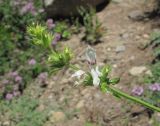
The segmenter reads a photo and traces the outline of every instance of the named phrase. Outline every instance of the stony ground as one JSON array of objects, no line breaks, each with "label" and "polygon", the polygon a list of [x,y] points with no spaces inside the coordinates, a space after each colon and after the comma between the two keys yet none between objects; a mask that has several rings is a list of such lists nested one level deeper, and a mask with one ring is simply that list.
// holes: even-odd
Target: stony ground
[{"label": "stony ground", "polygon": [[[49,118],[45,125],[46,126],[87,126],[87,122],[91,122],[95,126],[151,126],[151,121],[148,115],[146,110],[142,107],[134,104],[128,101],[122,99],[118,99],[109,94],[103,93],[94,87],[82,87],[84,86],[75,87],[73,80],[70,79],[71,74],[70,70],[58,72],[58,75],[52,76],[49,81],[47,87],[43,89],[39,88],[37,81],[28,89],[29,93],[33,93],[35,97],[39,97],[41,101],[41,105],[37,108],[41,111],[45,109],[50,109]],[[107,28],[107,32],[103,38],[103,42],[93,46],[97,52],[97,60],[99,65],[107,64],[111,64],[113,67],[113,71],[111,75],[116,76],[121,78],[121,82],[116,87],[126,92],[130,93],[134,85],[143,85],[143,80],[142,78],[144,74],[149,74],[148,66],[152,58],[152,54],[150,49],[143,49],[144,45],[148,42],[150,38],[149,34],[153,31],[152,27],[152,23],[148,21],[143,22],[141,21],[134,21],[138,14],[141,14],[146,7],[145,2],[147,0],[113,0],[104,10],[98,14],[99,19],[103,22],[103,25]],[[81,36],[74,35],[66,44],[70,46],[74,50],[76,54],[76,60],[75,62],[85,70],[87,66],[83,59],[83,51],[87,46],[87,44],[80,41]]]}]

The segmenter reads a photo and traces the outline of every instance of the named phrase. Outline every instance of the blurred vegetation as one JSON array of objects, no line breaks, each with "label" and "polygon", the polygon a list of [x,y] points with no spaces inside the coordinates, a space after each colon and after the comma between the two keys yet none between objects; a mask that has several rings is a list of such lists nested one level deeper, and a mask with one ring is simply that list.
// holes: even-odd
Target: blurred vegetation
[{"label": "blurred vegetation", "polygon": [[5,122],[8,121],[9,125],[16,126],[43,126],[43,125],[47,118],[47,111],[43,111],[41,112],[35,109],[38,107],[39,102],[36,98],[35,100],[32,96],[32,98],[29,96],[23,96],[18,99],[14,99],[11,101],[4,101],[0,102],[0,111],[1,115],[0,116],[1,123],[3,126]]},{"label": "blurred vegetation", "polygon": [[[35,1],[35,3],[23,1],[14,0],[16,1],[5,0],[0,3],[0,56],[0,86],[2,87],[6,86],[1,82],[6,79],[6,75],[10,73],[15,71],[19,73],[22,77],[22,81],[21,85],[19,89],[22,94],[23,90],[32,79],[37,77],[41,72],[47,71],[47,67],[44,63],[44,53],[39,53],[44,51],[37,48],[31,44],[26,33],[26,26],[30,24],[34,21],[42,21],[43,23],[43,14],[39,13],[39,9],[41,8],[41,4],[39,0],[39,2]],[[32,66],[28,64],[29,60],[33,58],[36,60],[36,65]],[[6,96],[4,95],[9,91],[7,90],[2,88],[1,93],[2,98]],[[27,10],[27,12],[23,12],[22,14],[22,10],[27,8],[32,10]],[[10,92],[12,92],[12,89],[10,89]],[[35,54],[37,54],[36,56],[35,58]],[[34,13],[31,12],[33,11]],[[10,83],[9,81],[8,84]]]}]

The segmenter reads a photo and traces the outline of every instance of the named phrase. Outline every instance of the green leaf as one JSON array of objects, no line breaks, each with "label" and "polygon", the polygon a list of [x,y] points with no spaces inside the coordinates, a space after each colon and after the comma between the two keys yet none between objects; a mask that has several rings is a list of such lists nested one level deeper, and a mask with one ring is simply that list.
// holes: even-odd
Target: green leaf
[{"label": "green leaf", "polygon": [[110,71],[111,71],[111,67],[109,65],[105,65],[102,69],[101,72],[103,76],[107,77]]},{"label": "green leaf", "polygon": [[70,32],[66,30],[66,31],[63,32],[62,37],[68,39],[71,35],[71,33]]},{"label": "green leaf", "polygon": [[83,84],[84,82],[85,86],[92,86],[93,84],[93,80],[92,76],[89,72],[86,74]]},{"label": "green leaf", "polygon": [[119,83],[120,79],[121,78],[113,78],[115,79],[110,79],[109,82],[109,84],[114,84],[112,85]]},{"label": "green leaf", "polygon": [[101,91],[105,93],[106,91],[107,93],[107,84],[106,83],[102,83],[100,86]]}]

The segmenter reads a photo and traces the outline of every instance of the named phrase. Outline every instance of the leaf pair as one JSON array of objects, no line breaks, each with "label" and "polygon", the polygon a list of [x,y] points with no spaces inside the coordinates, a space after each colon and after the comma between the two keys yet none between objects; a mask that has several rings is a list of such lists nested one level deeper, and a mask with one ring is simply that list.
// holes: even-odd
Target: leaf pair
[{"label": "leaf pair", "polygon": [[57,52],[53,51],[49,56],[48,61],[50,65],[51,63],[52,71],[52,72],[56,72],[66,66],[69,66],[70,62],[71,59],[73,55],[70,49],[66,47],[63,52]]}]

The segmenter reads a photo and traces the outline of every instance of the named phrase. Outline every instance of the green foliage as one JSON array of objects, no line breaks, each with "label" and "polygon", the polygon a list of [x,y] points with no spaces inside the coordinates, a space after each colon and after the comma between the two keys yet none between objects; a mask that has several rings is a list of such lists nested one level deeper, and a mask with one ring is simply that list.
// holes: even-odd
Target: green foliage
[{"label": "green foliage", "polygon": [[28,35],[29,34],[32,38],[32,40],[35,45],[39,45],[45,48],[51,48],[51,43],[54,37],[53,36],[50,32],[48,32],[46,27],[38,24],[35,25],[35,24],[32,25],[27,28]]},{"label": "green foliage", "polygon": [[52,51],[52,52],[49,56],[48,61],[50,65],[51,63],[52,72],[56,72],[56,71],[61,69],[66,66],[69,66],[70,62],[71,59],[73,55],[70,49],[66,47],[63,52],[58,52]]},{"label": "green foliage", "polygon": [[54,28],[54,33],[59,33],[61,35],[62,39],[66,39],[65,40],[70,38],[71,36],[71,30],[70,32],[68,24],[64,21],[62,22],[57,22],[55,27]]},{"label": "green foliage", "polygon": [[[10,125],[23,126],[29,126],[27,125],[36,126],[43,126],[43,125],[47,118],[47,112],[45,111],[40,112],[35,108],[37,107],[39,103],[37,99],[31,98],[28,96],[24,96],[18,99],[15,99],[10,102],[8,101],[1,101],[0,104],[1,107],[0,108],[1,115],[0,117],[3,117],[0,120],[3,121],[3,120],[6,121],[8,120],[10,121]],[[5,120],[4,116],[5,117],[7,117],[7,120]]]},{"label": "green foliage", "polygon": [[51,73],[56,72],[66,66],[69,66],[70,62],[71,59],[73,55],[70,49],[66,47],[62,52],[57,51],[54,49],[53,49],[51,44],[52,40],[54,37],[55,36],[51,34],[51,33],[46,30],[46,27],[42,26],[37,24],[38,25],[33,25],[28,27],[27,30],[29,34],[32,38],[33,42],[33,44],[38,45],[42,45],[40,46],[44,48],[48,48],[50,49],[48,53],[49,53],[48,56],[48,62],[50,66],[52,69],[51,68]]},{"label": "green foliage", "polygon": [[[21,13],[22,9],[26,2],[27,1],[17,1],[3,0],[5,1],[1,1],[0,6],[0,56],[0,87],[1,85],[3,90],[4,88],[4,93],[1,89],[1,98],[5,97],[3,95],[7,93],[8,91],[12,93],[14,85],[10,86],[11,85],[7,86],[2,84],[3,79],[6,79],[9,72],[17,71],[21,76],[23,81],[21,85],[21,91],[26,87],[28,83],[36,77],[42,72],[47,71],[47,65],[44,65],[43,60],[45,59],[43,55],[46,55],[40,52],[47,52],[46,50],[38,49],[31,44],[27,39],[28,37],[26,33],[26,25],[30,25],[32,21],[40,21],[42,17],[42,14],[41,17],[39,13],[38,12],[35,16],[29,12],[24,14]],[[32,66],[28,64],[28,62],[31,58],[35,59],[37,63],[36,64]],[[39,10],[41,5],[40,1],[36,1],[35,3],[36,7],[39,7]],[[18,5],[14,4],[16,1]],[[37,54],[36,56],[34,55]]]},{"label": "green foliage", "polygon": [[153,32],[151,35],[151,43],[149,43],[153,45],[153,47],[156,61],[157,60],[159,60],[160,58],[160,31],[156,31],[158,32]]},{"label": "green foliage", "polygon": [[88,8],[90,9],[85,9],[85,8],[81,6],[81,7],[78,8],[78,11],[80,14],[82,16],[85,29],[85,35],[84,37],[85,41],[91,44],[97,44],[95,43],[102,41],[100,40],[103,35],[105,30],[104,29],[102,26],[102,25],[99,21],[96,15],[96,10],[90,6]]},{"label": "green foliage", "polygon": [[[107,89],[109,85],[113,85],[119,83],[120,79],[121,78],[115,78],[111,79],[109,76],[109,74],[111,71],[111,67],[107,65],[103,66],[105,67],[102,67],[100,71],[101,75],[99,76],[100,82],[100,88],[102,92],[105,92],[109,89]],[[93,84],[93,77],[90,72],[88,72],[85,77],[84,80],[84,82],[83,83],[87,86],[92,86]]]},{"label": "green foliage", "polygon": [[154,64],[151,65],[151,71],[153,75],[145,78],[145,81],[149,83],[160,82],[160,61],[159,63],[160,59],[160,32],[156,31],[158,32],[153,32],[151,35],[151,41],[150,45],[152,45],[155,56],[154,59]]},{"label": "green foliage", "polygon": [[83,81],[84,85],[88,86],[92,86],[93,84],[93,79],[90,73],[88,72],[85,77],[84,79],[84,83]]},{"label": "green foliage", "polygon": [[154,80],[154,82],[159,82],[160,84],[160,62],[157,63],[151,66],[152,73],[153,75],[152,80]]}]

